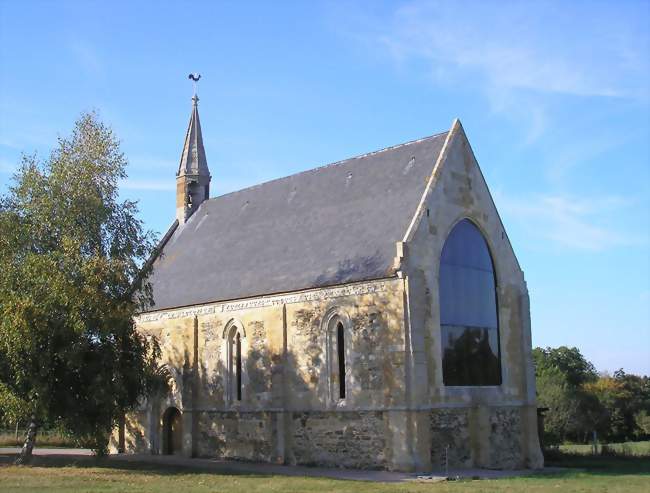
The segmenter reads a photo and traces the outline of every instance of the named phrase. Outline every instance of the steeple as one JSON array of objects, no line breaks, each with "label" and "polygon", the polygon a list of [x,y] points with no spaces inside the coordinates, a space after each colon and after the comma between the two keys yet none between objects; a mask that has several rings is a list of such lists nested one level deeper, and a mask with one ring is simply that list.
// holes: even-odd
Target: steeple
[{"label": "steeple", "polygon": [[209,186],[211,178],[203,144],[198,108],[199,99],[195,91],[192,101],[192,110],[177,174],[176,213],[179,224],[183,224],[198,207],[201,203],[209,198]]},{"label": "steeple", "polygon": [[209,172],[204,148],[203,144],[201,128],[198,110],[198,103],[199,99],[197,95],[192,96],[192,110],[181,157],[177,176],[186,175],[204,175],[209,176]]}]

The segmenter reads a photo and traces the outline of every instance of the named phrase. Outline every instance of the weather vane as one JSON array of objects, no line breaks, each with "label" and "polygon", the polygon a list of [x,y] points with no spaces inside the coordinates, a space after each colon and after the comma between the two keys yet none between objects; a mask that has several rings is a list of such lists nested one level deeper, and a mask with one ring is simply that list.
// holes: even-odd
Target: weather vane
[{"label": "weather vane", "polygon": [[190,73],[188,76],[189,79],[193,81],[194,97],[195,98],[197,98],[197,82],[201,79],[201,75],[197,73]]}]

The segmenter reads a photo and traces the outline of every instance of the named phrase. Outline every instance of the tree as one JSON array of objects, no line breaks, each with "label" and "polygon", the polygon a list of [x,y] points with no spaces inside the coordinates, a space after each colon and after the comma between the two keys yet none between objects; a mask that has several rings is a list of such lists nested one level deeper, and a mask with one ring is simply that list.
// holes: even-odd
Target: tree
[{"label": "tree", "polygon": [[595,382],[588,385],[587,390],[592,393],[599,399],[606,411],[607,427],[605,436],[610,440],[615,441],[631,440],[644,435],[643,426],[643,417],[642,412],[650,412],[650,378],[625,373],[621,368],[612,375],[604,374]]},{"label": "tree", "polygon": [[625,418],[622,412],[621,406],[622,402],[630,398],[631,395],[618,380],[604,373],[596,382],[589,383],[586,388],[588,392],[596,397],[604,408],[604,416],[600,427],[601,437],[608,439],[614,439],[625,436],[626,427]]},{"label": "tree", "polygon": [[[0,413],[28,419],[30,423],[19,462],[29,461],[39,426],[45,421],[56,424],[99,453],[105,452],[109,434],[123,412],[133,407],[151,384],[159,351],[155,340],[147,340],[135,331],[133,315],[150,301],[150,288],[137,280],[144,278],[140,270],[153,251],[153,236],[138,218],[136,202],[118,199],[118,182],[126,176],[126,160],[112,131],[100,122],[96,114],[87,112],[78,119],[70,138],[59,138],[58,146],[43,163],[34,156],[25,156],[9,190],[0,200],[0,385]],[[137,298],[132,295],[137,286],[140,294]]]},{"label": "tree", "polygon": [[608,441],[619,441],[645,437],[649,433],[648,418],[650,411],[650,378],[625,373],[621,368],[611,376],[606,373],[598,375],[593,365],[583,357],[577,348],[558,347],[560,348],[535,348],[533,354],[536,370],[538,402],[550,410],[545,417],[545,442],[550,443],[559,443],[567,439],[578,441],[585,441],[592,431],[597,431],[600,437]]},{"label": "tree", "polygon": [[569,386],[576,388],[588,382],[593,382],[597,380],[598,376],[595,368],[592,363],[588,361],[583,357],[578,348],[574,347],[570,348],[565,346],[561,346],[557,348],[552,348],[548,347],[544,349],[538,348],[534,348],[534,357],[536,366],[542,368],[555,367],[565,375]]},{"label": "tree", "polygon": [[533,356],[536,372],[538,402],[541,406],[548,407],[549,411],[545,416],[545,443],[556,444],[569,439],[584,441],[591,431],[595,430],[603,420],[604,411],[598,399],[584,388],[586,384],[597,381],[598,376],[593,365],[584,358],[578,349],[563,346],[558,348],[534,348]]},{"label": "tree", "polygon": [[567,384],[565,377],[559,369],[551,367],[543,367],[538,370],[537,381],[538,405],[549,409],[544,418],[544,438],[543,443],[546,445],[555,445],[564,442],[568,431],[571,427],[571,424],[575,417],[577,410],[577,402],[571,398],[571,391]]},{"label": "tree", "polygon": [[644,410],[638,412],[635,416],[635,420],[638,431],[636,437],[642,439],[650,435],[650,413]]}]

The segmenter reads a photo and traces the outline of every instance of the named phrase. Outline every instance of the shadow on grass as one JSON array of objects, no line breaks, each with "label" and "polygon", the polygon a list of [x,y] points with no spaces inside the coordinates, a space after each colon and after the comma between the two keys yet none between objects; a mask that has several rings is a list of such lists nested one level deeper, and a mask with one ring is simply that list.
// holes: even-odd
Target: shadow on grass
[{"label": "shadow on grass", "polygon": [[[61,468],[66,467],[81,468],[99,468],[116,470],[122,472],[155,476],[204,475],[229,475],[257,479],[269,479],[278,474],[253,472],[236,468],[229,468],[227,464],[220,463],[217,468],[199,463],[186,465],[172,464],[164,462],[151,462],[144,460],[122,460],[111,457],[98,458],[93,456],[77,455],[35,455],[30,466],[44,468]],[[555,480],[585,474],[589,476],[616,476],[631,475],[650,476],[650,457],[622,457],[594,456],[557,452],[553,452],[546,460],[546,467],[561,468],[563,470],[541,473],[533,473],[523,478],[530,478]],[[17,454],[0,454],[0,468],[12,465]]]},{"label": "shadow on grass", "polygon": [[555,450],[545,452],[545,465],[548,467],[554,467],[569,468],[565,473],[572,474],[571,469],[580,469],[590,474],[611,476],[620,475],[650,475],[650,456],[598,455],[587,455],[575,453],[569,453]]},{"label": "shadow on grass", "polygon": [[[229,468],[225,465],[220,465],[218,471],[207,466],[201,468],[196,465],[183,465],[132,460],[119,460],[109,457],[100,458],[95,456],[75,455],[34,455],[31,464],[22,467],[60,468],[64,467],[85,468],[103,468],[135,473],[165,476],[210,474],[219,475],[229,475],[244,476],[248,478],[270,478],[271,474],[256,473]],[[18,454],[0,454],[0,469],[5,466],[11,466]]]}]

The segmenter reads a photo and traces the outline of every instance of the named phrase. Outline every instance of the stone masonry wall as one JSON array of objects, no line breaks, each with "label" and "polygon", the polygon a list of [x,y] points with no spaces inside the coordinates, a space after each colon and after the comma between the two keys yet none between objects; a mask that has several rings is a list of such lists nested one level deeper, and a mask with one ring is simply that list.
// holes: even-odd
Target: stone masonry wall
[{"label": "stone masonry wall", "polygon": [[497,408],[491,410],[490,417],[490,429],[489,442],[490,454],[489,467],[499,469],[515,469],[523,467],[522,446],[522,433],[521,412],[520,408]]},{"label": "stone masonry wall", "polygon": [[449,468],[486,467],[492,469],[518,469],[525,466],[524,462],[521,407],[480,407],[472,409],[440,409],[432,410],[430,415],[431,433],[431,460],[433,469],[444,470],[445,464],[445,450],[448,445]]},{"label": "stone masonry wall", "polygon": [[445,454],[446,450],[450,468],[459,468],[472,467],[473,463],[470,442],[469,413],[467,409],[437,409],[431,411],[430,417],[431,433],[431,461],[433,469],[443,470],[445,466]]},{"label": "stone masonry wall", "polygon": [[273,426],[273,413],[265,412],[201,412],[199,418],[198,455],[202,457],[212,457],[258,461],[271,461],[273,457],[273,445],[276,441]]},{"label": "stone masonry wall", "polygon": [[[431,180],[431,187],[417,212],[418,219],[405,237],[403,268],[406,274],[412,367],[408,383],[412,405],[421,408],[434,408],[432,429],[434,448],[431,459],[435,468],[439,461],[440,450],[435,440],[451,441],[456,450],[454,460],[463,463],[473,462],[473,467],[510,467],[514,464],[523,464],[535,468],[544,465],[536,431],[536,414],[521,409],[535,409],[536,403],[528,293],[525,279],[469,142],[460,123],[455,121]],[[463,219],[469,219],[480,231],[488,246],[495,272],[501,384],[488,386],[448,386],[444,384],[439,280],[440,276],[440,259],[446,240],[456,224]],[[453,418],[454,412],[441,409],[466,409],[471,437],[465,444],[454,443],[447,430],[454,428],[447,420],[460,420],[457,425],[464,426],[461,417]],[[471,448],[471,454],[465,454],[467,447]],[[509,408],[517,411],[497,411]]]},{"label": "stone masonry wall", "polygon": [[[176,407],[183,417],[183,455],[262,461],[368,468],[389,467],[394,457],[392,432],[398,435],[402,422],[389,423],[387,410],[404,405],[404,371],[403,282],[396,278],[295,293],[148,313],[136,318],[138,330],[145,336],[157,339],[162,350],[159,364],[167,367],[172,377],[170,392],[146,401],[144,414],[129,417],[127,452],[162,453],[163,415],[169,407]],[[228,366],[228,337],[235,325],[242,335],[242,399],[234,401],[227,391],[233,377]],[[335,349],[328,317],[335,313],[345,324],[346,398],[339,400]]]},{"label": "stone masonry wall", "polygon": [[325,412],[293,413],[292,419],[293,463],[305,465],[324,465],[328,466],[370,469],[380,469],[386,466],[386,433],[383,413],[374,411],[372,412]]},{"label": "stone masonry wall", "polygon": [[[161,363],[167,366],[172,376],[170,392],[148,402],[145,410],[128,417],[125,436],[127,452],[162,453],[162,416],[169,407],[177,407],[183,418],[183,455],[356,468],[382,468],[400,470],[427,470],[442,467],[445,447],[449,443],[449,467],[518,467],[522,462],[521,435],[527,428],[519,408],[522,399],[517,389],[481,389],[445,394],[445,389],[431,389],[428,373],[417,370],[426,366],[433,353],[408,355],[404,317],[404,281],[398,278],[332,288],[146,314],[136,321],[141,334],[158,339],[161,347]],[[242,400],[234,401],[225,393],[229,382],[227,338],[234,322],[242,329]],[[346,399],[339,399],[335,348],[328,316],[338,315],[345,329]],[[411,421],[408,407],[419,402],[420,409],[440,401],[456,401],[453,407],[422,412],[423,434]],[[410,344],[418,349],[435,338],[418,339],[412,331]],[[410,367],[412,380],[409,394],[406,373]],[[411,309],[412,324],[417,323],[416,310]],[[504,352],[504,363],[507,368],[508,354]]]}]

